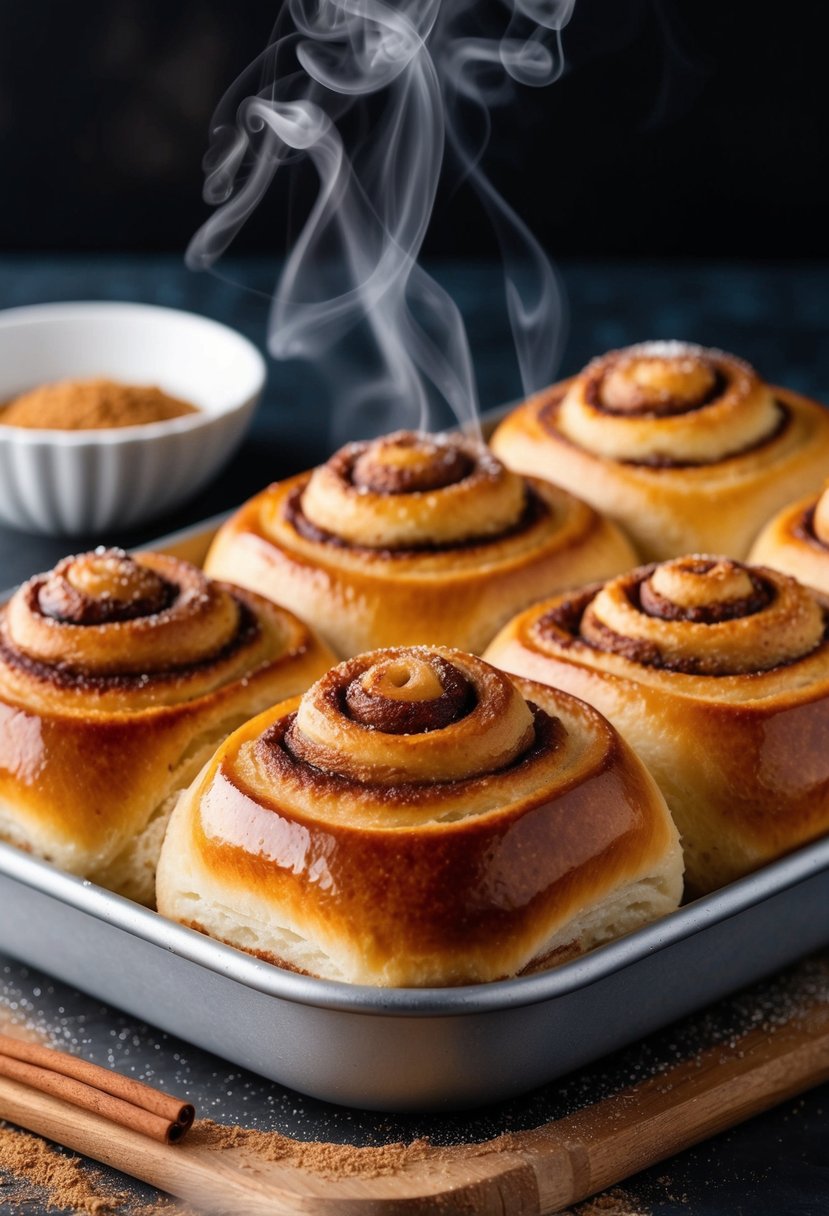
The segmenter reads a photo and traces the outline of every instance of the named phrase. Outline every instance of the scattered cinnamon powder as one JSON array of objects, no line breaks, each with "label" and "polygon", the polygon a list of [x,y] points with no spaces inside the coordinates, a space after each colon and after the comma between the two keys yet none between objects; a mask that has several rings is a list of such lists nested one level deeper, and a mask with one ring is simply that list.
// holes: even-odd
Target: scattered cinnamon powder
[{"label": "scattered cinnamon powder", "polygon": [[87,1216],[103,1216],[121,1211],[129,1204],[130,1196],[124,1192],[113,1191],[105,1186],[100,1172],[87,1167],[81,1158],[60,1153],[38,1137],[0,1126],[0,1166],[17,1180],[22,1180],[46,1192],[47,1207],[71,1209]]},{"label": "scattered cinnamon powder", "polygon": [[[6,1198],[15,1205],[29,1205],[37,1202],[46,1211],[54,1209],[70,1210],[83,1216],[197,1216],[192,1210],[164,1197],[147,1204],[137,1201],[127,1192],[114,1187],[102,1172],[81,1158],[58,1150],[40,1137],[0,1124],[0,1182]],[[13,1189],[6,1195],[6,1187],[10,1183]]]},{"label": "scattered cinnamon powder", "polygon": [[394,1174],[407,1165],[425,1159],[434,1151],[428,1140],[418,1139],[408,1144],[398,1143],[375,1146],[358,1146],[312,1141],[299,1141],[277,1132],[267,1132],[221,1124],[201,1118],[189,1133],[188,1141],[191,1146],[197,1144],[217,1150],[241,1148],[262,1161],[279,1162],[299,1168],[311,1170],[333,1180],[357,1176],[368,1178]]},{"label": "scattered cinnamon powder", "polygon": [[[521,1134],[508,1133],[478,1144],[466,1144],[443,1149],[433,1146],[428,1139],[420,1138],[407,1144],[396,1143],[379,1146],[357,1146],[342,1144],[298,1141],[277,1132],[263,1132],[201,1119],[190,1133],[189,1144],[200,1144],[215,1150],[243,1149],[261,1161],[276,1162],[311,1171],[333,1180],[359,1176],[365,1178],[393,1175],[411,1164],[434,1158],[437,1162],[455,1153],[472,1156],[521,1150],[523,1142]],[[577,1206],[561,1216],[651,1216],[631,1196],[619,1187],[615,1187]]]},{"label": "scattered cinnamon powder", "polygon": [[[630,1195],[620,1188],[616,1187],[579,1205],[572,1210],[571,1216],[651,1216]],[[567,1216],[566,1212],[561,1216]]]},{"label": "scattered cinnamon powder", "polygon": [[[57,1149],[41,1138],[0,1123],[0,1187],[11,1183],[15,1190],[6,1197],[15,1204],[45,1203],[45,1210],[69,1209],[83,1216],[197,1216],[190,1208],[164,1196],[145,1204],[114,1186],[101,1171],[79,1157]],[[411,1163],[452,1155],[452,1150],[435,1148],[427,1139],[377,1146],[360,1146],[296,1140],[277,1132],[264,1132],[233,1125],[222,1125],[206,1119],[200,1120],[190,1133],[189,1142],[217,1151],[241,1148],[258,1161],[283,1163],[301,1169],[307,1169],[332,1180],[358,1176],[364,1178],[393,1175]],[[571,1209],[568,1216],[649,1216],[625,1191],[617,1187]],[[519,1146],[521,1136],[505,1135],[477,1145],[455,1146],[467,1155],[511,1150]]]},{"label": "scattered cinnamon powder", "polygon": [[130,385],[103,378],[83,380],[69,380],[43,385],[19,396],[0,408],[0,424],[39,429],[98,429],[137,425],[166,420],[197,411],[197,407],[168,394],[157,387]]}]

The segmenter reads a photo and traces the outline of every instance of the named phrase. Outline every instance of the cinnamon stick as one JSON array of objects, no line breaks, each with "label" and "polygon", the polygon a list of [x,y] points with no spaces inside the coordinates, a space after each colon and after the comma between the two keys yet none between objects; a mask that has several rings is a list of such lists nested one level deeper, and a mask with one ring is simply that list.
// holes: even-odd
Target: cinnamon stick
[{"label": "cinnamon stick", "polygon": [[193,1122],[194,1107],[142,1083],[68,1054],[0,1034],[0,1074],[100,1115],[164,1143],[174,1143],[180,1140]]}]

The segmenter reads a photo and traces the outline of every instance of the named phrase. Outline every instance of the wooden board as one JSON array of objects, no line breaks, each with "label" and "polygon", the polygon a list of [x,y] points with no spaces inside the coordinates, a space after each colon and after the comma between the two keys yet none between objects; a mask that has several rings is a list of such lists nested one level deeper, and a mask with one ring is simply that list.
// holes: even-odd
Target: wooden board
[{"label": "wooden board", "polygon": [[242,1215],[263,1213],[314,1216],[394,1216],[475,1212],[481,1216],[539,1216],[566,1208],[687,1147],[829,1078],[829,993],[818,990],[792,1010],[721,1045],[710,1046],[636,1086],[542,1127],[485,1142],[442,1148],[426,1146],[390,1173],[378,1175],[367,1150],[367,1168],[342,1178],[301,1164],[265,1161],[244,1148],[218,1148],[207,1127],[200,1132],[198,1121],[186,1142],[167,1148],[10,1080],[0,1079],[0,1117],[185,1199],[205,1212]]}]

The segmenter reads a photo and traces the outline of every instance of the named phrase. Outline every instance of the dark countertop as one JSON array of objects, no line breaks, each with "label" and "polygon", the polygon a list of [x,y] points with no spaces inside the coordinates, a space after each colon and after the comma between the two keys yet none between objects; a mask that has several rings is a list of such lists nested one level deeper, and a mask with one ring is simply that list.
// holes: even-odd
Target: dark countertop
[{"label": "dark countertop", "polygon": [[[550,1118],[576,1096],[582,1101],[676,1053],[676,1042],[699,1042],[700,1020],[652,1039],[562,1085],[550,1086],[524,1099],[469,1116],[429,1120],[397,1119],[332,1108],[257,1078],[9,960],[0,958],[0,1016],[35,1025],[57,1044],[77,1045],[86,1056],[193,1098],[203,1115],[309,1138],[372,1143],[426,1133],[443,1140],[485,1138],[507,1128],[528,1127]],[[568,375],[601,350],[648,338],[679,337],[743,354],[769,379],[829,400],[829,344],[825,339],[825,319],[829,314],[829,265],[634,264],[563,266],[562,273],[570,304],[570,331],[561,371]],[[829,1088],[823,1086],[624,1184],[629,1200],[654,1216],[818,1216],[829,1211]],[[331,449],[329,418],[315,373],[301,364],[271,364],[268,388],[247,441],[216,482],[183,508],[135,534],[52,540],[0,529],[0,586],[7,586],[48,565],[69,550],[104,541],[132,545],[232,506],[271,480],[316,462]],[[262,346],[275,267],[258,262],[228,260],[222,275],[252,284],[259,294],[246,293],[218,277],[190,275],[177,258],[0,258],[0,308],[60,299],[125,299],[189,308],[232,324]],[[436,272],[464,310],[476,356],[482,405],[486,409],[520,395],[500,300],[498,274],[487,264],[440,265]],[[728,1027],[764,998],[760,990],[746,1001],[724,1004],[703,1027]],[[0,1216],[44,1210],[37,1201],[18,1206],[0,1187]],[[136,1186],[135,1196],[150,1199],[149,1189]]]}]

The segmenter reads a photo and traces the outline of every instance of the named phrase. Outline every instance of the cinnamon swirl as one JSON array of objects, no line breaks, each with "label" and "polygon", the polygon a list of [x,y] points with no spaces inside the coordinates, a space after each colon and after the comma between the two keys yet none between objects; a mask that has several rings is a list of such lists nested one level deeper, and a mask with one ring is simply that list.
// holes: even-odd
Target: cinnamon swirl
[{"label": "cinnamon swirl", "polygon": [[155,861],[173,797],[190,781],[221,739],[267,704],[307,687],[330,664],[331,654],[296,617],[259,596],[210,579],[190,564],[165,555],[101,549],[62,560],[51,572],[29,579],[0,610],[0,837],[59,865],[145,903],[152,899]]},{"label": "cinnamon swirl", "polygon": [[651,342],[612,352],[594,360],[582,373],[531,398],[500,425],[492,439],[493,450],[511,467],[532,476],[547,477],[575,491],[622,526],[646,560],[659,560],[699,550],[743,558],[764,521],[804,489],[817,488],[829,471],[829,413],[820,405],[791,391],[767,386],[750,366],[733,355],[680,342]]},{"label": "cinnamon swirl", "polygon": [[162,913],[282,966],[333,979],[384,986],[450,985],[491,980],[559,962],[675,908],[681,888],[681,857],[675,828],[652,778],[609,724],[593,709],[560,692],[509,677],[479,659],[449,648],[412,647],[381,650],[353,658],[332,669],[303,696],[266,711],[229,738],[181,799],[172,817],[158,868],[158,907]]},{"label": "cinnamon swirl", "polygon": [[442,643],[479,651],[508,616],[542,594],[621,571],[634,561],[633,551],[616,527],[562,489],[512,474],[482,445],[461,436],[399,432],[369,443],[351,443],[314,471],[274,485],[248,502],[218,533],[205,565],[209,572],[273,597],[307,619],[345,657],[378,645]]},{"label": "cinnamon swirl", "polygon": [[825,486],[821,493],[810,495],[786,507],[768,523],[756,540],[751,552],[751,561],[768,565],[792,576],[810,587],[829,595],[829,486]]},{"label": "cinnamon swirl", "polygon": [[662,789],[682,836],[689,890],[709,891],[829,830],[829,654],[827,601],[785,574],[724,558],[695,555],[637,569],[608,583],[544,601],[516,617],[489,646],[486,657],[508,671],[565,688],[603,711],[644,759]]}]

